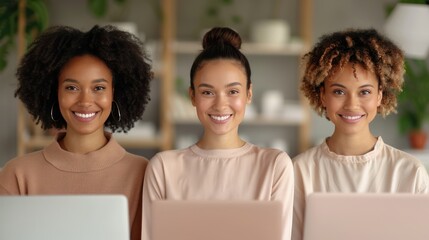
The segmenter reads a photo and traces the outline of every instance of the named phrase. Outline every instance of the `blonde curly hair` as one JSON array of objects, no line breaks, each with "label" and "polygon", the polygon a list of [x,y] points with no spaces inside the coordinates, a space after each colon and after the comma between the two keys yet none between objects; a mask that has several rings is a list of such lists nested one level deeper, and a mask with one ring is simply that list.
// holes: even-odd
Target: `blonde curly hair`
[{"label": "blonde curly hair", "polygon": [[373,72],[378,77],[379,89],[383,92],[383,97],[380,105],[378,111],[383,117],[392,112],[396,112],[397,102],[397,94],[402,91],[405,70],[404,57],[402,50],[387,38],[383,36],[373,29],[347,29],[349,30],[335,32],[321,37],[319,41],[312,50],[303,56],[303,64],[305,68],[300,88],[311,105],[320,116],[327,115],[319,95],[325,81],[341,70],[349,63],[362,66],[365,70]]}]

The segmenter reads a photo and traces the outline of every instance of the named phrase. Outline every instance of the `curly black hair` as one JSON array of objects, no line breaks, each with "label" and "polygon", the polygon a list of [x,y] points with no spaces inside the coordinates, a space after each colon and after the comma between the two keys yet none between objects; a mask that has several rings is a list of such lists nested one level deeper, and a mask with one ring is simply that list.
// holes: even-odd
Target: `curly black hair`
[{"label": "curly black hair", "polygon": [[397,103],[397,94],[402,91],[405,70],[404,57],[402,50],[386,37],[377,32],[375,29],[347,29],[322,36],[314,48],[303,57],[303,61],[305,68],[301,84],[301,90],[308,99],[311,105],[320,116],[326,114],[320,98],[320,92],[324,82],[331,77],[349,63],[355,65],[359,65],[368,71],[372,72],[377,76],[379,87],[383,94],[381,104],[377,111],[384,116],[396,111]]},{"label": "curly black hair", "polygon": [[[150,61],[144,49],[143,43],[134,35],[118,29],[112,25],[100,26],[96,25],[86,32],[67,26],[58,26],[50,27],[40,35],[30,44],[29,49],[22,59],[17,70],[18,86],[14,95],[19,98],[37,123],[41,122],[41,127],[46,130],[52,128],[62,129],[67,127],[67,123],[59,113],[58,98],[58,79],[60,71],[67,62],[74,57],[89,54],[95,56],[103,61],[112,72],[114,93],[113,98],[120,110],[121,118],[119,122],[117,117],[109,116],[104,125],[114,132],[117,130],[126,132],[132,128],[137,120],[141,119],[147,104],[150,100],[150,83],[153,77]],[[116,106],[112,105],[112,112],[116,111]],[[50,115],[54,111],[55,119]]]}]

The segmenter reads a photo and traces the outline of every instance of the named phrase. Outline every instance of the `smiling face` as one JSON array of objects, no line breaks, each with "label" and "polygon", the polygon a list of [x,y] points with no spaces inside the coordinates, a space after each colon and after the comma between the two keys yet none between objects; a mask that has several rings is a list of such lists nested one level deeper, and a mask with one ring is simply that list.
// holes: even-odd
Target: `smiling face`
[{"label": "smiling face", "polygon": [[109,116],[113,99],[113,83],[111,71],[100,59],[91,55],[85,55],[72,58],[61,70],[58,81],[58,98],[60,110],[63,117],[67,123],[67,135],[76,134],[74,135],[104,134],[104,124]]},{"label": "smiling face", "polygon": [[369,133],[369,123],[374,119],[377,114],[377,109],[381,102],[382,96],[382,92],[379,87],[377,78],[375,74],[362,68],[360,65],[354,65],[348,64],[339,72],[330,79],[324,82],[324,87],[321,92],[321,99],[324,107],[326,107],[326,115],[335,126],[335,132],[345,134]]},{"label": "smiling face", "polygon": [[205,136],[222,136],[227,135],[237,139],[238,136],[238,127],[244,117],[246,104],[251,102],[252,89],[247,90],[247,80],[245,72],[243,68],[237,61],[221,59],[208,61],[196,72],[194,80],[195,91],[190,90],[190,96],[193,104],[196,108],[197,115],[204,128],[204,132]]}]

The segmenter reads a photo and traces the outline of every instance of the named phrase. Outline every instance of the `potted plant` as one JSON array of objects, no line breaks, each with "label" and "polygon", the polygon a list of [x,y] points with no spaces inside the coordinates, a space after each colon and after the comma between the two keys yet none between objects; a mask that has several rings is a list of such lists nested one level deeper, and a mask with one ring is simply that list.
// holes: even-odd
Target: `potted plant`
[{"label": "potted plant", "polygon": [[234,1],[235,0],[211,0],[213,1],[208,1],[208,3],[206,7],[203,11],[205,17],[204,21],[209,25],[205,27],[222,26],[226,26],[230,24],[237,24],[241,22],[241,17],[233,12],[232,11],[231,15],[225,14],[226,13],[228,8],[233,7]]},{"label": "potted plant", "polygon": [[[16,40],[18,33],[19,5],[22,2],[18,0],[12,0],[8,1],[3,1],[0,7],[0,71],[4,70],[7,65],[7,57],[10,51],[15,45]],[[48,26],[48,10],[44,1],[45,0],[25,0],[25,34],[26,42],[29,43],[33,40],[35,36],[42,31]]]},{"label": "potted plant", "polygon": [[[7,64],[7,57],[10,52],[16,45],[16,40],[18,35],[19,3],[25,3],[25,36],[27,44],[32,42],[33,39],[42,31],[47,28],[49,21],[49,12],[45,0],[8,0],[1,3],[0,8],[0,72],[6,68]],[[109,0],[87,0],[88,9],[95,17],[99,18],[103,17],[108,13]],[[124,8],[126,0],[113,0],[121,9]]]},{"label": "potted plant", "polygon": [[95,17],[100,18],[105,17],[108,13],[108,12],[115,16],[111,16],[115,21],[119,19],[119,18],[123,18],[123,15],[125,15],[126,7],[126,0],[113,0],[113,4],[114,3],[119,7],[117,12],[111,13],[112,9],[109,10],[109,0],[87,0],[87,4],[90,11]]},{"label": "potted plant", "polygon": [[[128,10],[130,6],[130,2],[126,0],[87,0],[87,5],[91,14],[100,19],[104,17],[108,16],[110,21],[123,21],[128,14]],[[159,0],[150,0],[149,2],[159,20],[163,19],[162,18],[162,13],[161,6]],[[109,7],[112,1],[114,4]]]},{"label": "potted plant", "polygon": [[242,22],[242,17],[236,13],[235,8],[236,6],[234,0],[205,0],[205,7],[201,11],[202,16],[196,29],[196,35],[202,37],[205,33],[207,31],[213,27],[218,26],[226,26],[235,28],[239,26]]},{"label": "potted plant", "polygon": [[406,71],[404,84],[402,93],[398,96],[399,110],[399,129],[402,134],[408,134],[410,141],[411,148],[421,149],[425,147],[427,136],[424,126],[425,122],[429,119],[429,72],[426,60],[420,59],[407,59],[405,63]]}]

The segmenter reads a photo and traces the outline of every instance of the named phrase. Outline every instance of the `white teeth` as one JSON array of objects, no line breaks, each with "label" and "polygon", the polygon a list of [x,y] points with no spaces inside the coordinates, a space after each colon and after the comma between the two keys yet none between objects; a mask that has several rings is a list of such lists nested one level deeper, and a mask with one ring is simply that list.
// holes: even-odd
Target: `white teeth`
[{"label": "white teeth", "polygon": [[89,118],[94,116],[96,114],[94,113],[90,113],[86,114],[80,113],[75,112],[75,115],[82,118]]},{"label": "white teeth", "polygon": [[349,120],[355,120],[361,118],[360,114],[359,116],[345,116],[343,115],[342,117]]},{"label": "white teeth", "polygon": [[212,118],[215,120],[219,121],[223,121],[229,118],[230,116],[231,115],[219,116],[215,116],[211,115],[211,119]]}]

